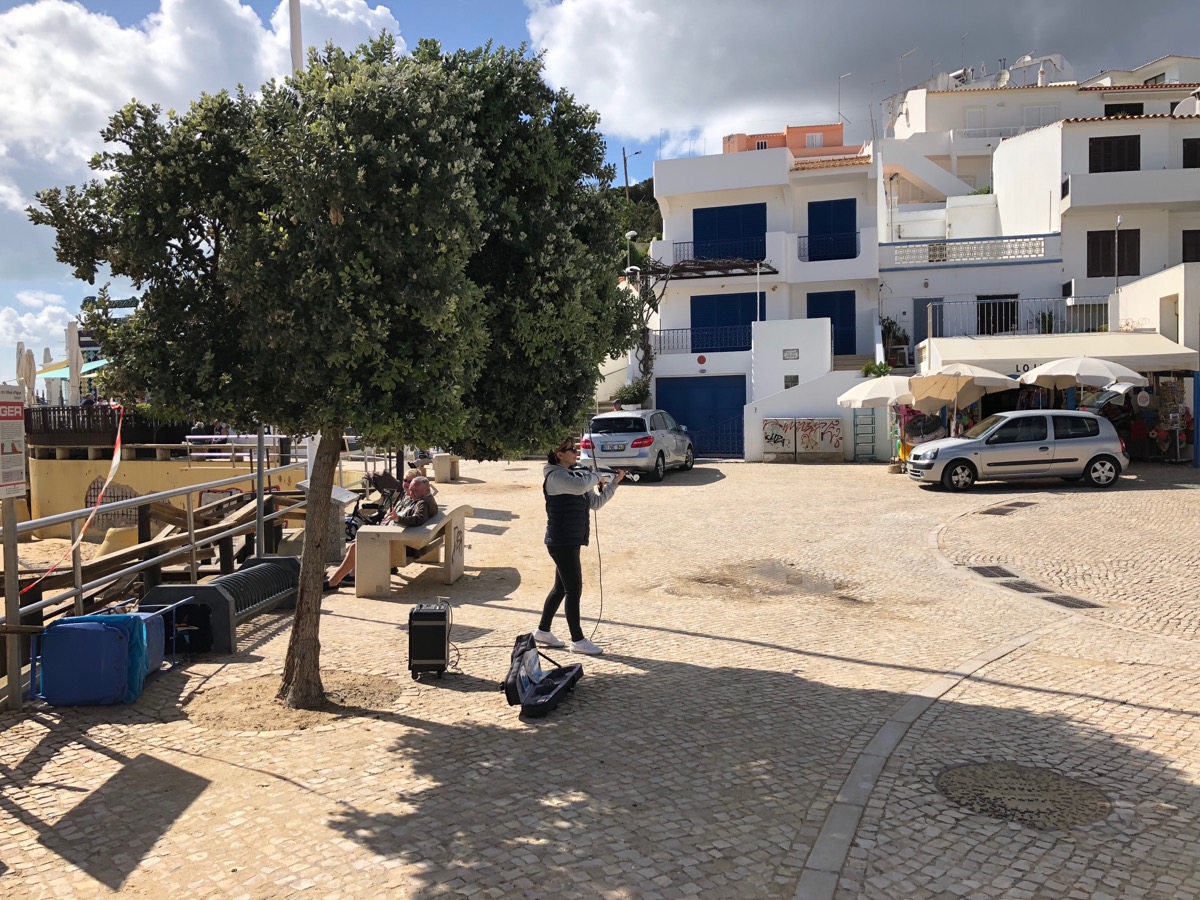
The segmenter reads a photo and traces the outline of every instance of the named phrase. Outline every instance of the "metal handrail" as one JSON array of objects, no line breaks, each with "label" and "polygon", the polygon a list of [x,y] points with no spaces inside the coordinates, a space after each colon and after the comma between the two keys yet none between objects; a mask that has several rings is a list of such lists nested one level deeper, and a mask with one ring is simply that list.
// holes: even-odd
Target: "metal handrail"
[{"label": "metal handrail", "polygon": [[797,255],[799,261],[826,261],[858,258],[860,251],[860,232],[856,232],[808,235],[800,235],[797,239]]},{"label": "metal handrail", "polygon": [[[158,492],[124,500],[106,503],[94,508],[99,513],[110,512],[133,508],[149,503],[198,492],[215,489],[245,481],[255,473],[247,470],[244,474],[198,485]],[[68,523],[76,519],[85,518],[91,514],[93,507],[81,510],[71,511],[20,523],[17,528],[18,535],[59,524]],[[305,467],[305,463],[295,463],[267,470],[264,474],[271,475]],[[0,539],[4,529],[0,526]]]}]

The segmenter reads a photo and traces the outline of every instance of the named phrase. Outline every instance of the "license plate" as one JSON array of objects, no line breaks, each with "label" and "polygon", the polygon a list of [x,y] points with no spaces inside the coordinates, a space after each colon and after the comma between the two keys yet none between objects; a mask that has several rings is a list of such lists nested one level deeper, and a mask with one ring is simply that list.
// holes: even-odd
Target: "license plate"
[{"label": "license plate", "polygon": [[601,450],[607,452],[624,451],[626,445],[623,443],[607,443],[601,445]]}]

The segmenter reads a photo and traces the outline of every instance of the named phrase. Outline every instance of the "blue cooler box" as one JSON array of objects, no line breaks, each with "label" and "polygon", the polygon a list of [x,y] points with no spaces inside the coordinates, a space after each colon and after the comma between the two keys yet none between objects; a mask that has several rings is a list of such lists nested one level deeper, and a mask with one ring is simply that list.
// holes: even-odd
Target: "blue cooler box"
[{"label": "blue cooler box", "polygon": [[143,620],[146,631],[146,676],[160,671],[165,659],[165,621],[163,616],[154,613],[139,612],[132,614]]}]

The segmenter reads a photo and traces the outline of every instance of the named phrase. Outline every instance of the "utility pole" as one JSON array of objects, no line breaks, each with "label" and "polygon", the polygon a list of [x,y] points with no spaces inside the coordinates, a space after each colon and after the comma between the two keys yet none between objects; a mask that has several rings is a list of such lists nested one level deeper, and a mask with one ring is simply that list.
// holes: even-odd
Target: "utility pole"
[{"label": "utility pole", "polygon": [[638,150],[628,156],[624,147],[622,147],[622,151],[625,186],[625,193],[627,202],[630,202],[630,191],[628,169],[628,157],[640,155],[642,151]]}]

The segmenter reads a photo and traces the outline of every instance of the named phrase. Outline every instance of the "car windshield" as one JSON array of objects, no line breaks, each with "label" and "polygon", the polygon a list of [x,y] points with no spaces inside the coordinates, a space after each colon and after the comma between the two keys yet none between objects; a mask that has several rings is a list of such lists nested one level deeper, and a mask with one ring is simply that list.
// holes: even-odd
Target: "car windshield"
[{"label": "car windshield", "polygon": [[1005,418],[999,415],[993,415],[986,418],[966,431],[962,436],[969,439],[975,439],[980,437]]},{"label": "car windshield", "polygon": [[589,429],[592,434],[623,434],[632,433],[643,434],[647,432],[646,420],[640,417],[628,416],[630,417],[599,417],[592,420]]},{"label": "car windshield", "polygon": [[1079,408],[1090,409],[1097,409],[1107,404],[1112,401],[1122,398],[1123,394],[1120,392],[1107,389],[1101,390],[1084,394],[1079,404]]}]

